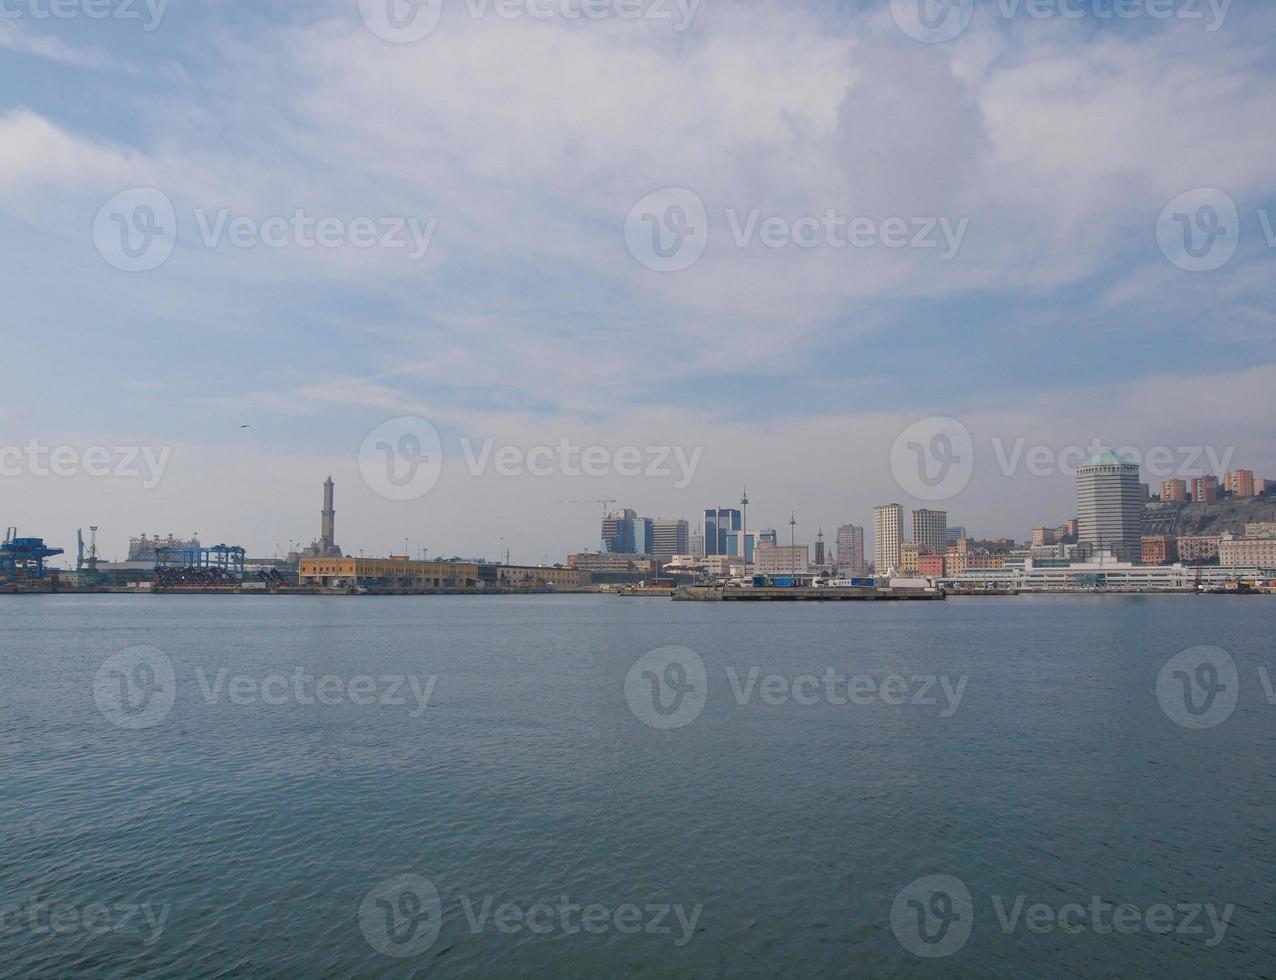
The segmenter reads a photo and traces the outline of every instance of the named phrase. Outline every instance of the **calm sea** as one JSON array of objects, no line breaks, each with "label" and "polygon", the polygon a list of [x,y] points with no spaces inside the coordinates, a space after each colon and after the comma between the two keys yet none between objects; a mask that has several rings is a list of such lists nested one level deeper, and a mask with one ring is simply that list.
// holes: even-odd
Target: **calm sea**
[{"label": "calm sea", "polygon": [[1266,598],[1030,597],[894,604],[702,604],[606,597],[424,598],[66,597],[0,599],[0,976],[590,977],[811,976],[1175,977],[1276,976],[1276,708],[1271,704],[1276,604]]}]

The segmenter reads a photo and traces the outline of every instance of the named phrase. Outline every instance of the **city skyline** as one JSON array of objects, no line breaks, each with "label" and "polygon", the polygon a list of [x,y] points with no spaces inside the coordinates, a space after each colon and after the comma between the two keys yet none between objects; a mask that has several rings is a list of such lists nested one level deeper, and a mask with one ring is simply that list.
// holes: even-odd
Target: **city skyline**
[{"label": "city skyline", "polygon": [[[267,0],[224,25],[215,4],[172,5],[151,32],[130,21],[5,19],[0,34],[0,225],[10,354],[32,368],[8,376],[0,447],[145,448],[170,455],[160,483],[139,497],[143,480],[4,477],[6,521],[56,539],[96,523],[109,551],[143,530],[239,539],[256,552],[312,535],[307,488],[330,472],[341,487],[346,544],[397,550],[405,533],[439,553],[495,552],[502,537],[531,559],[585,546],[595,538],[591,508],[558,501],[626,497],[647,513],[686,516],[753,491],[759,526],[783,523],[792,509],[814,528],[867,522],[873,505],[898,498],[910,510],[933,501],[902,499],[887,462],[895,438],[920,418],[957,417],[974,437],[977,472],[951,509],[975,534],[1016,533],[1072,513],[1069,481],[1001,476],[994,439],[1008,458],[1019,439],[1059,452],[1074,443],[1231,449],[1257,472],[1276,472],[1268,412],[1276,380],[1269,223],[1276,210],[1270,104],[1275,9],[1234,3],[1218,30],[1186,19],[1065,23],[1003,16],[986,4],[955,43],[919,44],[894,21],[890,3],[701,5],[682,33],[668,25],[467,18],[459,9],[418,45],[386,43],[347,0],[323,0],[305,11]],[[469,461],[505,447],[555,446],[565,437],[581,447],[678,447],[699,460],[692,477],[644,479],[471,476]],[[420,416],[438,429],[444,472],[419,508],[363,488],[355,460],[368,433],[398,416]],[[959,248],[815,247],[737,244],[732,227],[788,225],[839,217],[930,221],[964,229]],[[712,237],[696,263],[670,272],[648,267],[626,228],[631,213],[660,189],[683,189],[704,204]],[[1176,220],[1231,201],[1237,217],[1214,267],[1200,272],[1172,246]],[[142,255],[156,266],[131,272],[109,236],[172,205],[172,252]],[[357,216],[404,229],[387,247],[309,247],[320,220],[350,231]],[[565,63],[616,66],[578,96],[548,82]],[[1103,106],[1087,104],[1041,71],[1043,60],[1065,77],[1107,77]],[[534,511],[536,528],[512,519],[487,535],[492,516]],[[408,218],[433,235],[419,259]],[[579,180],[581,146],[591,147],[590,181]],[[1218,98],[1212,72],[1230,79],[1229,97]],[[508,134],[535,132],[533,155]],[[504,82],[475,66],[509,64]]]},{"label": "city skyline", "polygon": [[[633,507],[619,506],[626,502],[613,498],[594,498],[588,501],[567,501],[574,507],[582,507],[586,504],[615,504],[619,509],[612,512],[604,508],[603,536],[578,547],[567,543],[561,544],[557,550],[544,550],[539,557],[526,553],[520,554],[520,561],[529,564],[560,564],[569,554],[593,551],[608,551],[605,540],[608,515],[629,517],[628,523],[645,523],[645,530],[640,532],[649,549],[660,535],[663,541],[685,541],[688,546],[685,552],[668,551],[668,553],[690,553],[690,545],[696,538],[697,522],[694,517],[653,517],[640,513]],[[941,538],[950,543],[949,531],[955,519],[962,522],[955,527],[965,531],[968,521],[948,507],[904,507],[897,502],[889,506],[899,507],[898,536],[899,543],[911,542],[924,544],[931,555],[942,553]],[[434,556],[452,555],[479,560],[502,561],[506,552],[522,551],[517,537],[501,535],[498,547],[491,553],[474,546],[459,549],[435,548],[422,538],[409,533],[391,539],[391,546],[379,553],[386,555],[407,553],[418,558],[424,549]],[[307,540],[313,542],[304,550],[311,554],[315,548],[331,550],[334,546],[329,509],[332,505],[333,484],[331,475],[323,483],[323,511],[319,535],[290,534],[284,539],[276,539],[274,545],[260,548],[244,545],[251,554],[266,557],[302,550]],[[859,515],[850,515],[853,519],[839,523],[839,519],[828,521],[815,520],[813,531],[806,531],[806,520],[796,520],[796,510],[790,510],[790,516],[803,531],[798,542],[814,549],[817,534],[826,524],[836,530],[845,524],[862,528],[862,539],[866,554],[878,559],[875,513],[887,504],[873,504],[865,520]],[[989,540],[1016,540],[1029,541],[1036,529],[1078,519],[1083,508],[1077,496],[1079,489],[1078,479],[1087,467],[1078,465],[1074,474],[1064,470],[1055,475],[1055,482],[1066,479],[1073,488],[1073,513],[1054,522],[1036,520],[1025,534],[996,527],[985,533],[971,533],[972,539]],[[1254,495],[1256,485],[1263,486],[1264,479],[1258,472],[1238,464],[1208,479],[1220,495],[1225,492],[1235,492],[1234,487],[1241,486],[1241,496]],[[1187,500],[1192,500],[1197,488],[1207,482],[1207,478],[1195,477],[1182,480],[1140,481],[1142,474],[1135,464],[1136,472],[1129,477],[1132,486],[1146,487],[1153,500],[1168,490],[1172,494],[1168,500],[1178,500],[1179,482],[1186,485]],[[114,544],[118,537],[111,529],[98,525],[100,533],[99,548],[105,558],[115,558],[117,549],[121,557],[127,548]],[[730,514],[730,520],[724,523],[723,535],[737,534],[743,522],[743,514],[739,508],[721,508],[724,519]],[[784,525],[789,521],[771,521],[764,518],[753,523],[748,532],[751,539],[763,531]],[[130,530],[122,536],[126,541],[140,534],[154,533],[157,537],[162,533],[180,536],[182,532],[169,529],[163,532],[151,527]],[[241,544],[233,535],[211,535],[207,532],[195,531],[191,535],[200,534],[206,539]],[[936,515],[937,524],[928,523],[922,534],[922,539],[918,539],[917,520],[923,515]],[[1137,560],[1139,546],[1126,541],[1124,554],[1131,555]],[[702,510],[693,510],[692,514],[708,520],[710,513],[719,510],[716,506]],[[347,554],[378,553],[375,548],[359,546]],[[625,549],[638,553],[665,554],[665,550],[650,552],[627,545]],[[762,497],[763,514],[770,514],[772,506]],[[1097,530],[1092,544],[1107,544]],[[838,555],[834,540],[828,542],[830,555]],[[1234,453],[1228,453],[1227,458],[1229,465],[1236,459]],[[910,500],[897,490],[895,496]],[[21,524],[17,527],[21,531],[31,525]],[[733,539],[733,547],[738,548],[739,543]],[[780,544],[787,542],[782,534]],[[954,499],[959,499],[963,494],[957,494]],[[595,516],[594,527],[599,527]],[[1104,448],[1103,453],[1112,454]]]}]

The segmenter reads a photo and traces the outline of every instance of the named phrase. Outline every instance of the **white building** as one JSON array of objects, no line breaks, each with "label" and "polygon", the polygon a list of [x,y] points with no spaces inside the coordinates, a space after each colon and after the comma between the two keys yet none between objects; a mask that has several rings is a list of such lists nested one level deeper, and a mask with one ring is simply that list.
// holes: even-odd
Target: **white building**
[{"label": "white building", "polygon": [[968,568],[959,573],[939,579],[939,584],[949,591],[976,591],[988,589],[1003,589],[1030,592],[1097,591],[1191,591],[1198,585],[1219,586],[1238,580],[1260,581],[1272,578],[1271,570],[1264,572],[1255,567],[1200,567],[1181,565],[1144,565],[1121,561],[1108,551],[1089,561],[1071,563],[1054,559],[1021,559],[1009,562],[1003,568]]},{"label": "white building", "polygon": [[1090,546],[1094,554],[1109,549],[1123,560],[1135,563],[1141,559],[1143,501],[1139,486],[1139,467],[1118,457],[1109,450],[1103,450],[1077,471],[1078,543]]},{"label": "white building", "polygon": [[875,572],[879,575],[885,575],[897,569],[900,563],[900,548],[903,538],[903,509],[899,503],[874,507],[874,538]]}]

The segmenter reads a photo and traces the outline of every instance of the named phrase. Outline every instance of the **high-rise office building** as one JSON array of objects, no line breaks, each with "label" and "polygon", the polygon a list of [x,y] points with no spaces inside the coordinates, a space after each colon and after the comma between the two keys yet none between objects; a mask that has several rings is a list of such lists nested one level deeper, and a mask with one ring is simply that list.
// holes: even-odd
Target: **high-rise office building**
[{"label": "high-rise office building", "polygon": [[1142,519],[1144,504],[1139,492],[1139,466],[1125,461],[1109,450],[1104,450],[1079,469],[1077,475],[1078,543],[1095,551],[1109,549],[1122,561],[1140,562],[1142,554]]},{"label": "high-rise office building", "polygon": [[628,528],[626,536],[628,541],[632,542],[632,549],[631,553],[639,555],[651,555],[654,542],[654,523],[652,519],[639,517],[627,522]]},{"label": "high-rise office building", "polygon": [[912,511],[913,535],[912,539],[918,546],[921,554],[944,554],[947,547],[947,512],[926,509]]},{"label": "high-rise office building", "polygon": [[716,508],[704,510],[704,525],[705,555],[709,556],[726,554],[726,533],[740,531],[742,527],[742,517],[740,509],[726,508]]},{"label": "high-rise office building", "polygon": [[742,558],[745,563],[752,563],[755,558],[755,552],[759,536],[754,532],[747,532],[742,530],[737,532],[727,532],[725,539],[725,549],[722,554],[727,557]]},{"label": "high-rise office building", "polygon": [[903,507],[897,503],[874,507],[874,562],[876,575],[884,575],[898,569],[900,561],[900,548],[903,532]]},{"label": "high-rise office building", "polygon": [[949,526],[947,529],[947,543],[954,544],[960,540],[968,537],[967,531],[964,526]]},{"label": "high-rise office building", "polygon": [[866,568],[864,550],[864,527],[849,524],[838,527],[836,541],[836,560],[838,565],[861,571]]},{"label": "high-rise office building", "polygon": [[[602,521],[601,537],[602,541],[602,550],[607,553],[615,553],[630,554],[634,553],[631,522],[637,518],[636,512],[630,509],[626,509],[605,515]],[[626,537],[627,527],[630,537]]]},{"label": "high-rise office building", "polygon": [[815,560],[814,562],[817,567],[823,567],[826,563],[825,544],[821,527],[817,535],[817,540],[815,550]]},{"label": "high-rise office building", "polygon": [[660,557],[670,557],[676,554],[688,554],[690,546],[689,522],[684,519],[675,519],[655,518],[652,523],[652,539],[651,554]]}]

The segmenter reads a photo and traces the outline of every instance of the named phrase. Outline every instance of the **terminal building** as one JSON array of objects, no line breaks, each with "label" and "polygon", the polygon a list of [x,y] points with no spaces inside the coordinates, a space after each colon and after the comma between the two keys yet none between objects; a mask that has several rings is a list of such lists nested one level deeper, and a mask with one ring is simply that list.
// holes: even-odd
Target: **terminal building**
[{"label": "terminal building", "polygon": [[324,588],[384,590],[394,592],[419,592],[449,590],[472,590],[481,587],[478,563],[413,561],[406,556],[392,556],[388,558],[322,557],[301,558],[299,570],[299,584]]}]

